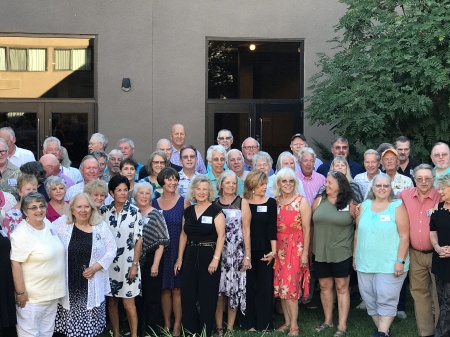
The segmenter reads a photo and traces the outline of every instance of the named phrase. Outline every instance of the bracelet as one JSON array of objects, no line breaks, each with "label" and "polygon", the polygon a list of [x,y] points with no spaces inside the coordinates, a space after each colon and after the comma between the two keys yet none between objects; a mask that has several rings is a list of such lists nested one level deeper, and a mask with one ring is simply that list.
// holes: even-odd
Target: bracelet
[{"label": "bracelet", "polygon": [[26,294],[26,291],[22,291],[24,292],[16,292],[16,295],[19,296]]},{"label": "bracelet", "polygon": [[398,258],[397,258],[396,262],[403,264],[405,264],[405,261]]},{"label": "bracelet", "polygon": [[250,260],[251,260],[249,256],[245,256],[245,259]]},{"label": "bracelet", "polygon": [[220,259],[216,256],[214,255],[213,255],[213,259],[218,260]]},{"label": "bracelet", "polygon": [[134,266],[138,266],[139,263],[138,262],[134,262],[133,260],[132,265]]}]

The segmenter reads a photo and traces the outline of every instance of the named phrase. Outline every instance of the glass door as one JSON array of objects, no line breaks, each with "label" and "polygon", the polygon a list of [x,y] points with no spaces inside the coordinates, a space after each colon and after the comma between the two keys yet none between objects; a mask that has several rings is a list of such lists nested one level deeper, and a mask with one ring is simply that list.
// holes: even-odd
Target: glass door
[{"label": "glass door", "polygon": [[32,151],[37,160],[42,154],[42,144],[46,137],[53,136],[57,137],[67,149],[70,157],[74,165],[78,165],[83,156],[87,154],[88,135],[92,134],[96,128],[95,121],[95,104],[91,103],[33,102],[0,102],[0,127],[7,126],[12,127],[16,134],[16,145]]}]

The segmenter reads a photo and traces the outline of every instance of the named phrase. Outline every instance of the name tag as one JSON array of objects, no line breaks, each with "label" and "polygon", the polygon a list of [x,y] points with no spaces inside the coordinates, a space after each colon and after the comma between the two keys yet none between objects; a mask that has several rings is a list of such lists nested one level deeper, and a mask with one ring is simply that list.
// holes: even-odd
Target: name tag
[{"label": "name tag", "polygon": [[202,216],[201,223],[206,224],[212,224],[213,219],[211,218],[213,217],[207,216]]},{"label": "name tag", "polygon": [[259,212],[266,213],[267,211],[267,206],[257,206],[257,212]]},{"label": "name tag", "polygon": [[17,179],[10,178],[12,179],[8,179],[8,185],[13,186],[17,186]]},{"label": "name tag", "polygon": [[433,209],[430,209],[426,211],[426,213],[427,217],[431,217],[431,216],[433,213]]},{"label": "name tag", "polygon": [[381,215],[380,217],[380,221],[382,222],[386,222],[391,220],[390,217],[390,215]]},{"label": "name tag", "polygon": [[347,205],[344,209],[338,210],[341,211],[349,211],[349,205]]}]

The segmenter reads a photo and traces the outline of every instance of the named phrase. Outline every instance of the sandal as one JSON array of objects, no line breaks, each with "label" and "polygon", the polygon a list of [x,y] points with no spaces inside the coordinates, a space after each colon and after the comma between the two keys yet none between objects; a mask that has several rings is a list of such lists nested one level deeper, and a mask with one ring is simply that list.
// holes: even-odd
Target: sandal
[{"label": "sandal", "polygon": [[329,329],[333,327],[328,325],[329,324],[323,323],[318,327],[316,328],[315,329],[316,332],[321,332],[327,329]]},{"label": "sandal", "polygon": [[299,334],[299,327],[294,327],[296,328],[290,328],[288,335],[289,336],[298,336]]},{"label": "sandal", "polygon": [[278,329],[275,330],[278,332],[286,332],[290,331],[290,326],[285,324],[281,325]]},{"label": "sandal", "polygon": [[333,337],[340,337],[346,335],[346,331],[340,330],[339,329],[334,333]]}]

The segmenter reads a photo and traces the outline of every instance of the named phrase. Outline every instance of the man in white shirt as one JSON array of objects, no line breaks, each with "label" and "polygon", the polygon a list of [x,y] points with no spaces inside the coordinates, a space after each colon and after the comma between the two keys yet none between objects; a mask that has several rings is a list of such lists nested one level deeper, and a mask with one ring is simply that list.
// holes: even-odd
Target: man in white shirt
[{"label": "man in white shirt", "polygon": [[197,172],[196,173],[195,169],[197,161],[197,151],[195,147],[191,145],[185,146],[180,150],[181,162],[183,166],[182,170],[179,173],[180,179],[178,185],[179,191],[181,196],[186,199],[187,193],[190,185],[193,179],[201,174]]},{"label": "man in white shirt", "polygon": [[3,138],[7,142],[8,146],[8,150],[9,162],[18,167],[28,162],[36,161],[34,155],[31,151],[15,146],[16,140],[15,133],[13,129],[9,127],[4,127],[0,129],[0,138]]},{"label": "man in white shirt", "polygon": [[380,163],[380,156],[377,151],[372,149],[368,149],[364,154],[364,167],[366,172],[355,175],[354,182],[357,183],[360,187],[364,197],[365,199],[366,197],[373,179],[376,175],[382,173],[379,169]]}]

